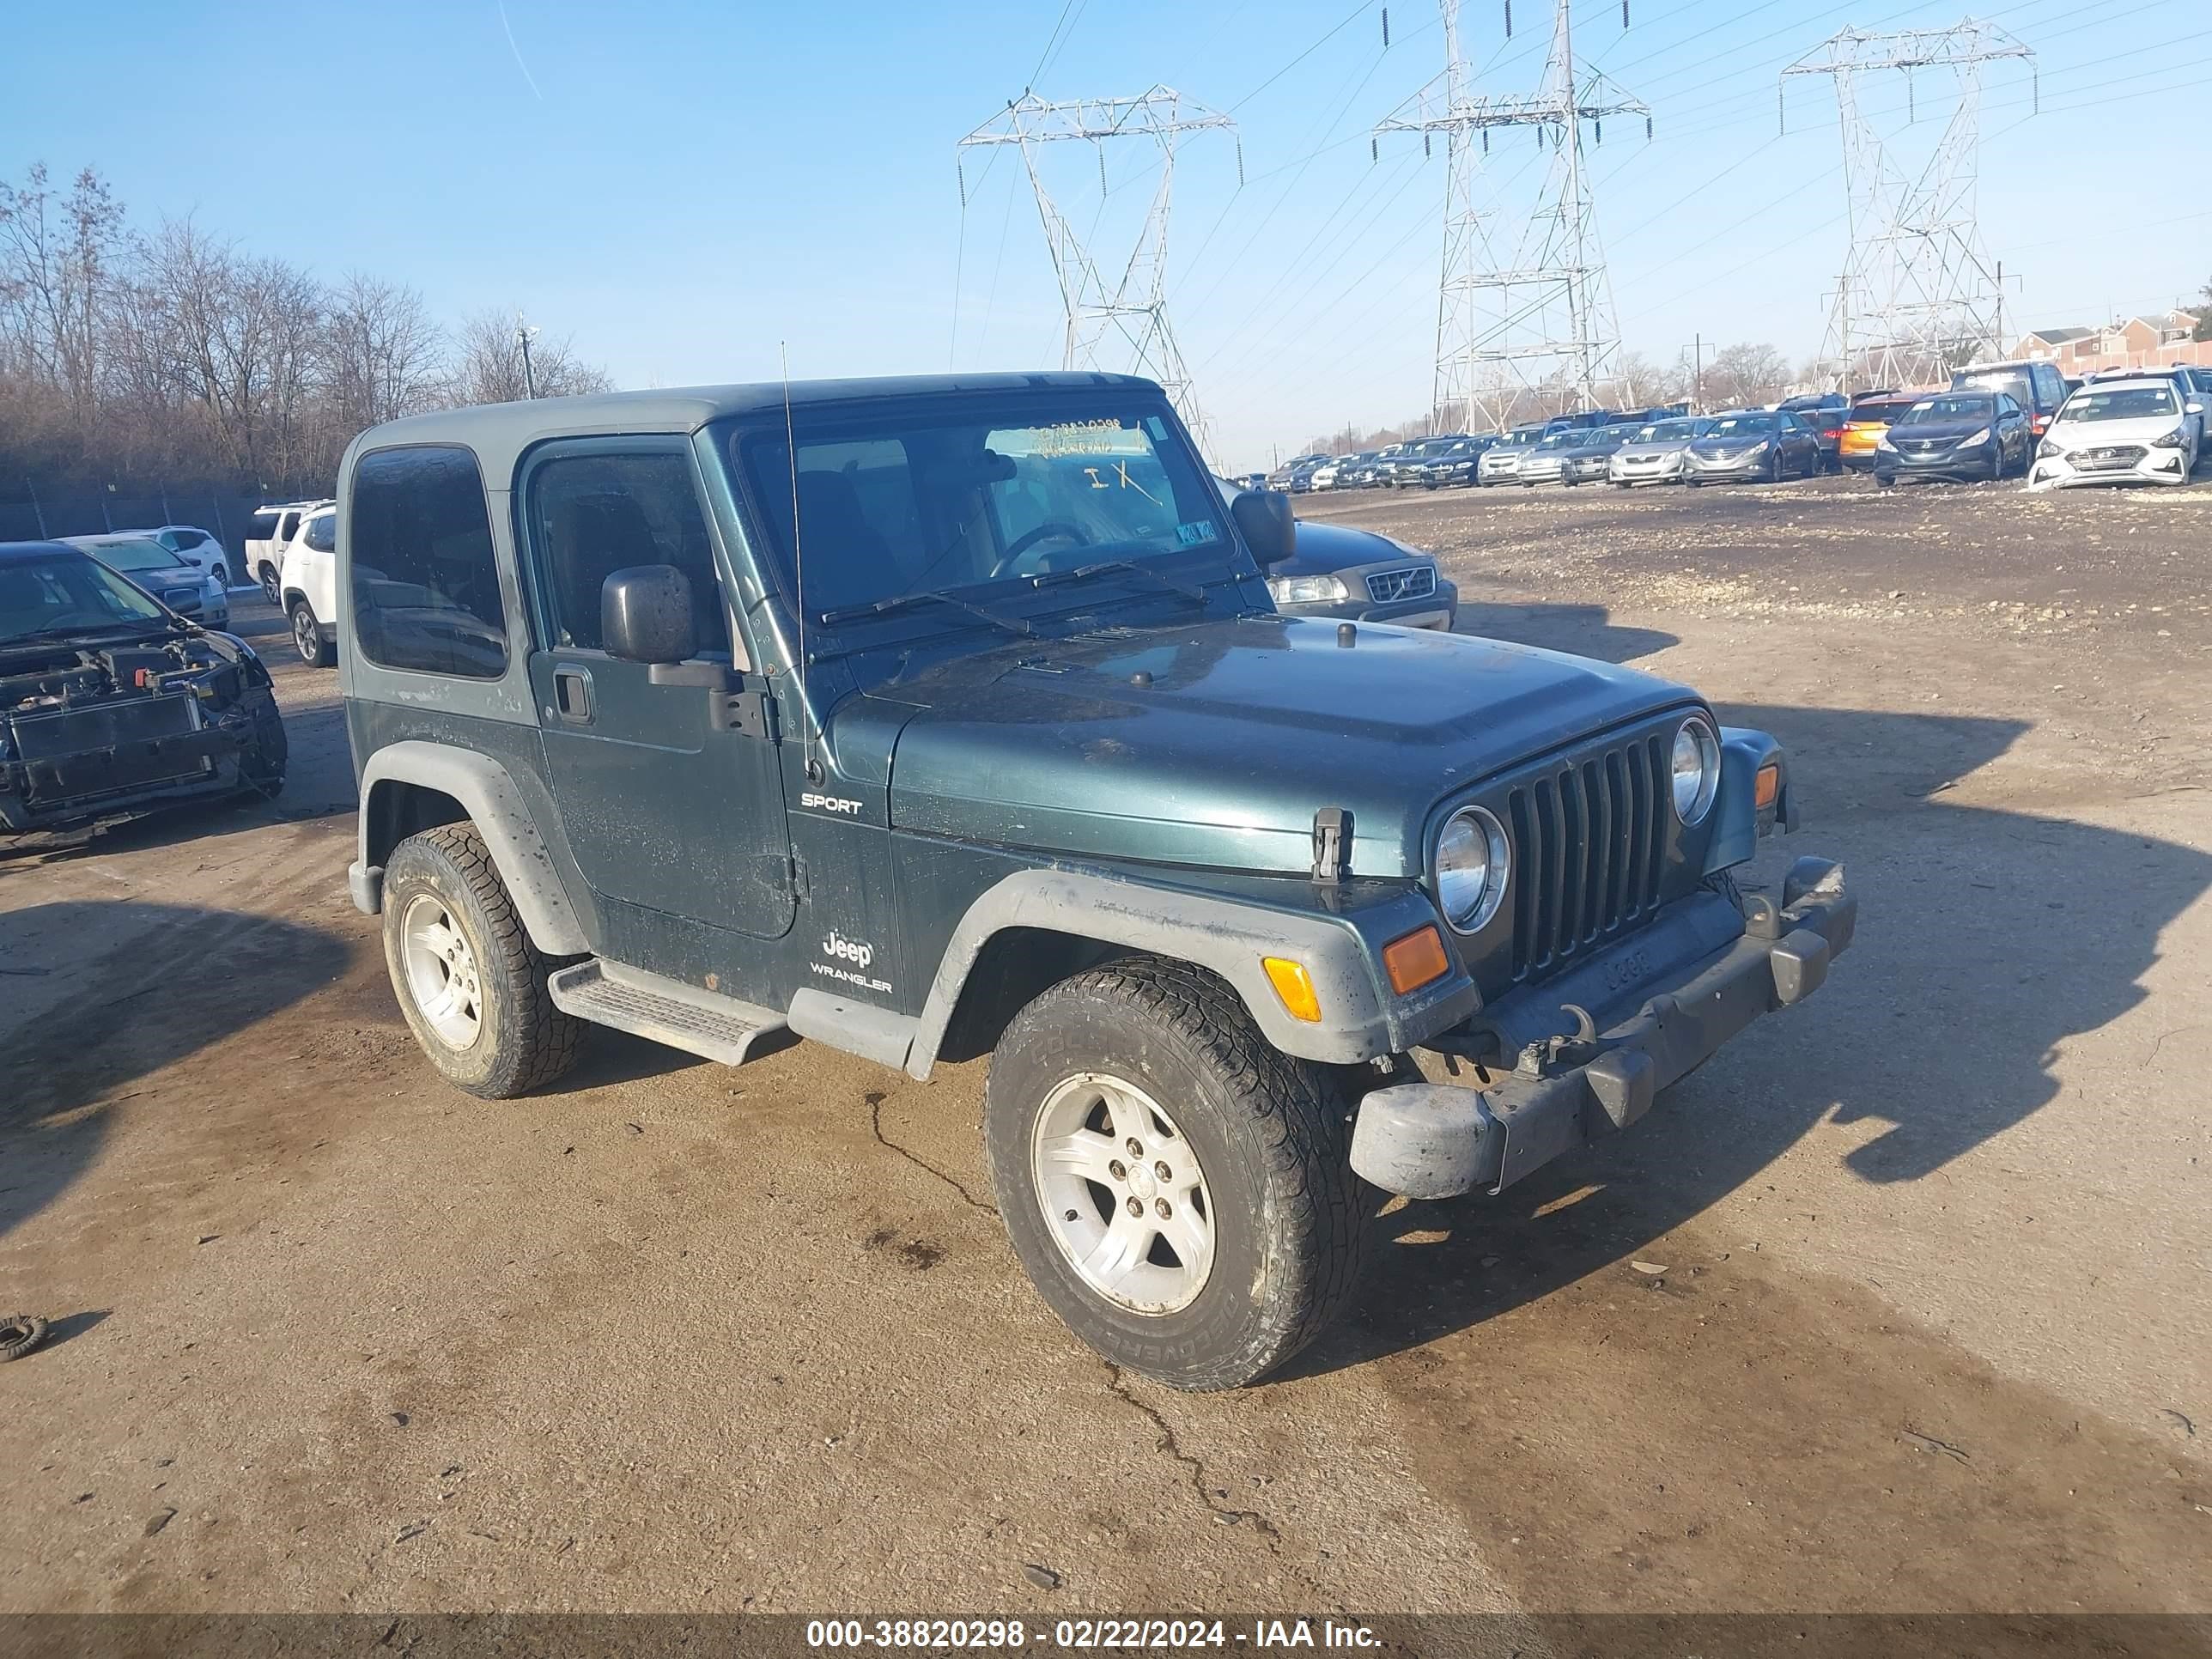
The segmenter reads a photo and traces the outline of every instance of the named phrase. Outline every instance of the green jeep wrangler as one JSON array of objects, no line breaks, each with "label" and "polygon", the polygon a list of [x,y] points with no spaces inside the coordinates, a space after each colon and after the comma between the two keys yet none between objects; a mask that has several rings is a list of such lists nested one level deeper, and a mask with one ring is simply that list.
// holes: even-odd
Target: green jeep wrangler
[{"label": "green jeep wrangler", "polygon": [[352,444],[339,482],[340,673],[361,799],[353,902],[380,915],[392,983],[431,1063],[464,1091],[509,1097],[559,1077],[594,1023],[734,1065],[766,1034],[790,1032],[927,1078],[939,1062],[990,1054],[983,1132],[1000,1210],[1024,1269],[1072,1330],[1115,1362],[1184,1389],[1245,1384],[1310,1342],[1350,1297],[1380,1196],[1493,1193],[1589,1139],[1620,1129],[1753,1018],[1809,995],[1851,938],[1855,906],[1836,864],[1798,860],[1778,903],[1740,892],[1727,873],[1795,811],[1785,759],[1771,737],[1721,726],[1692,690],[1612,665],[1491,640],[1278,615],[1263,577],[1293,550],[1287,497],[1220,492],[1157,385],[1109,374],[1040,373],[651,392],[461,410],[381,425]]}]

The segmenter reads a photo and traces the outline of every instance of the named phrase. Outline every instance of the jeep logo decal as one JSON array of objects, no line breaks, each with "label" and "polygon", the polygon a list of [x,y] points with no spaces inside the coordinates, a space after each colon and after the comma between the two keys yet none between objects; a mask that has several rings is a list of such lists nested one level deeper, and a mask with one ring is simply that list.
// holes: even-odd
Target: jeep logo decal
[{"label": "jeep logo decal", "polygon": [[823,954],[833,958],[848,961],[863,969],[872,963],[874,952],[872,945],[864,942],[848,939],[834,930],[822,942],[821,949]]},{"label": "jeep logo decal", "polygon": [[838,798],[817,792],[805,792],[801,794],[800,805],[838,815],[858,817],[863,803],[858,799]]}]

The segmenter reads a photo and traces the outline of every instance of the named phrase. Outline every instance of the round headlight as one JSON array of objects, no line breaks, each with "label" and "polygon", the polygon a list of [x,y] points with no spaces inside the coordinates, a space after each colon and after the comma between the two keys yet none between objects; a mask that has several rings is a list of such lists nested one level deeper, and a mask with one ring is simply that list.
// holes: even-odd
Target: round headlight
[{"label": "round headlight", "polygon": [[1486,926],[1495,915],[1506,889],[1510,860],[1506,836],[1496,817],[1481,807],[1465,807],[1450,816],[1439,836],[1436,858],[1436,878],[1438,898],[1451,925],[1459,932],[1471,933]]},{"label": "round headlight", "polygon": [[1675,813],[1685,825],[1696,825],[1709,812],[1717,791],[1721,769],[1719,745],[1713,729],[1703,717],[1693,715],[1686,720],[1678,731],[1672,750],[1672,793]]}]

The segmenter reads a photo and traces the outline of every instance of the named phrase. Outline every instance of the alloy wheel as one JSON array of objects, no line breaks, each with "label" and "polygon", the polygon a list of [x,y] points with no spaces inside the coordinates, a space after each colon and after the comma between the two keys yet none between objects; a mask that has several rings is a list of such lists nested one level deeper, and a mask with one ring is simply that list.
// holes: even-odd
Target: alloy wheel
[{"label": "alloy wheel", "polygon": [[1159,1103],[1135,1085],[1109,1074],[1085,1072],[1068,1078],[1054,1088],[1038,1110],[1031,1132],[1032,1176],[1049,1235],[1073,1273],[1096,1294],[1136,1313],[1158,1316],[1173,1313],[1196,1300],[1212,1274],[1216,1243],[1212,1206],[1196,1152]]}]

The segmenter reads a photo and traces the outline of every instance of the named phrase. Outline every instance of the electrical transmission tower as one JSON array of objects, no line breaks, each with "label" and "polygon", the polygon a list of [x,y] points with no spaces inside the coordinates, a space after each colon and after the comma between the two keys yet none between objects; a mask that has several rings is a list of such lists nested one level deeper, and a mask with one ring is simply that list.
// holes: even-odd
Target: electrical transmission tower
[{"label": "electrical transmission tower", "polygon": [[[1577,81],[1569,0],[1554,0],[1553,40],[1540,92],[1501,99],[1475,94],[1460,43],[1461,0],[1440,0],[1445,43],[1445,71],[1374,130],[1376,135],[1419,132],[1428,148],[1440,134],[1446,149],[1447,176],[1433,398],[1439,416],[1474,431],[1508,424],[1528,392],[1566,392],[1580,407],[1591,407],[1619,343],[1583,154],[1583,122],[1601,143],[1606,118],[1640,117],[1650,137],[1650,109],[1594,70]],[[1480,199],[1492,128],[1531,128],[1553,153],[1542,193],[1509,241]]]},{"label": "electrical transmission tower", "polygon": [[[1170,88],[1157,85],[1137,97],[1048,103],[1028,94],[958,143],[961,155],[971,148],[1012,145],[1018,149],[1032,186],[1062,297],[1066,318],[1063,367],[1097,368],[1101,347],[1116,335],[1128,346],[1127,370],[1157,380],[1194,434],[1203,428],[1187,369],[1167,316],[1165,295],[1167,242],[1176,143],[1185,134],[1218,129],[1235,131],[1232,118],[1206,109]],[[1040,170],[1038,149],[1047,143],[1087,140],[1098,148],[1101,199],[1108,193],[1104,147],[1108,140],[1147,137],[1159,148],[1159,173],[1154,193],[1134,248],[1116,280],[1109,283],[1049,193]],[[967,202],[963,169],[960,189],[963,210]]]},{"label": "electrical transmission tower", "polygon": [[[2002,292],[1981,243],[1978,219],[1979,94],[1983,65],[2004,59],[2034,60],[2033,50],[1991,23],[1969,19],[1948,29],[1870,33],[1846,28],[1784,70],[1778,94],[1785,99],[1790,77],[1821,74],[1832,79],[1842,125],[1850,246],[1832,310],[1822,356],[1838,363],[1841,386],[1909,386],[1948,378],[1949,370],[2005,346],[1996,337]],[[1920,95],[1914,72],[1941,70],[1951,111],[1936,144],[1916,173],[1878,133],[1862,98],[1862,77],[1894,72],[1905,80],[1908,122],[1917,122]]]}]

